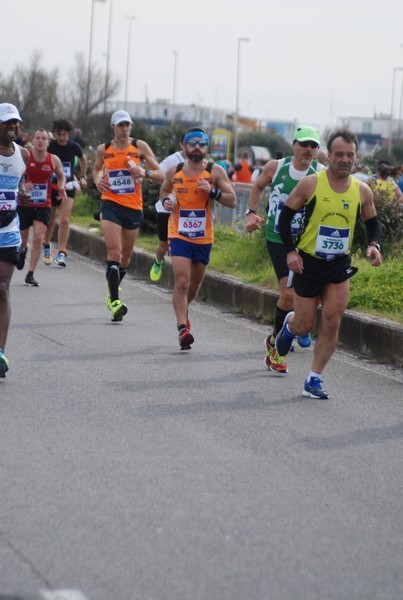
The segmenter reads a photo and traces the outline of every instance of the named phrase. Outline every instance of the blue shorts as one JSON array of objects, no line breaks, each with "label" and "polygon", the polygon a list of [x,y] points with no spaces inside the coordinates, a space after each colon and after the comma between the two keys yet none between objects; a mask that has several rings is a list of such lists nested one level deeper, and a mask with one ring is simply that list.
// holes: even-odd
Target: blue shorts
[{"label": "blue shorts", "polygon": [[128,208],[112,201],[107,200],[103,200],[100,211],[103,220],[107,220],[115,223],[128,230],[134,230],[140,227],[143,220],[143,212],[140,210]]},{"label": "blue shorts", "polygon": [[212,244],[197,244],[177,238],[170,238],[169,240],[171,256],[179,256],[187,258],[191,260],[193,264],[201,263],[205,265],[209,263]]}]

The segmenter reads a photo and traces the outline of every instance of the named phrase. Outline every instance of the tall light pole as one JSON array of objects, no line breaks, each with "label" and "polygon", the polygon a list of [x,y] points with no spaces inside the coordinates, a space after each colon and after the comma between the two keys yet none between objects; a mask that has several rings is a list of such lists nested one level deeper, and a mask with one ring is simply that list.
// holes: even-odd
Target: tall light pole
[{"label": "tall light pole", "polygon": [[178,53],[174,49],[173,53],[174,57],[174,65],[173,84],[172,105],[172,113],[171,124],[173,125],[175,121],[176,105],[176,83],[177,63],[177,59]]},{"label": "tall light pole", "polygon": [[129,75],[130,50],[131,40],[131,27],[132,21],[136,19],[136,17],[134,16],[129,16],[125,15],[125,18],[129,20],[128,35],[127,49],[126,68],[125,90],[124,97],[124,107],[126,110],[127,106],[128,83]]},{"label": "tall light pole", "polygon": [[[93,27],[94,5],[95,0],[91,0],[91,11],[90,26],[89,49],[88,65],[87,78],[86,95],[85,106],[84,125],[83,130],[84,128],[84,133],[87,133],[87,127],[89,107],[90,83],[91,78],[92,56],[92,49]],[[100,2],[105,2],[105,0],[97,0]]]},{"label": "tall light pole", "polygon": [[107,49],[106,60],[105,84],[104,97],[104,111],[106,114],[107,106],[108,89],[109,81],[109,72],[110,56],[111,34],[112,14],[112,10],[113,0],[110,0],[109,12],[108,27]]},{"label": "tall light pole", "polygon": [[234,163],[237,157],[238,143],[238,130],[239,108],[239,94],[240,72],[240,48],[242,42],[248,42],[251,40],[248,38],[244,38],[238,38],[237,57],[237,66],[236,89],[236,106],[234,122]]},{"label": "tall light pole", "polygon": [[[403,67],[395,67],[393,70],[392,91],[391,102],[391,108],[389,126],[389,133],[388,152],[389,156],[391,154],[391,150],[393,133],[393,117],[394,99],[395,79],[395,75],[397,71],[403,72]],[[400,134],[400,123],[401,115],[402,93],[401,89],[400,99],[399,120],[399,136]],[[402,79],[402,90],[403,88],[403,77]]]}]

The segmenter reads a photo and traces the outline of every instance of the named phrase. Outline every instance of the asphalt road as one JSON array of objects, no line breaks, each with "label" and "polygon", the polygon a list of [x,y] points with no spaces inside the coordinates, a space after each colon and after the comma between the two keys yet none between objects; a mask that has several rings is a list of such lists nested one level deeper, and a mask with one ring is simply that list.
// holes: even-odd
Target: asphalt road
[{"label": "asphalt road", "polygon": [[122,295],[130,310],[121,324],[112,324],[104,303],[106,292],[103,267],[72,253],[67,268],[40,265],[35,275],[42,286],[33,289],[23,285],[24,274],[15,272],[11,290],[13,313],[7,349],[11,369],[0,386],[0,600],[326,600],[396,600],[403,597],[403,371],[337,351],[323,376],[330,401],[307,400],[300,395],[309,366],[311,350],[297,349],[289,358],[290,373],[284,377],[272,376],[263,368],[264,340],[269,328],[197,302],[189,314],[196,341],[191,352],[179,352],[170,292],[130,277],[124,280]]}]

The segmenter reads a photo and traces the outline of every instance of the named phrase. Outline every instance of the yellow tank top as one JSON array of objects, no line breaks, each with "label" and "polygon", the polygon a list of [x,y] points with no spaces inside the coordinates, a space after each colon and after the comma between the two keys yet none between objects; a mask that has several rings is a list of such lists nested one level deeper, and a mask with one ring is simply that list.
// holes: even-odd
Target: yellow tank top
[{"label": "yellow tank top", "polygon": [[210,198],[208,193],[200,189],[197,185],[197,181],[202,178],[206,179],[212,186],[211,168],[213,163],[209,163],[203,171],[196,176],[191,177],[186,175],[183,170],[183,164],[178,165],[178,169],[174,176],[173,182],[173,186],[176,198],[174,209],[169,219],[168,234],[169,238],[178,238],[198,244],[212,244],[214,240],[213,227],[213,215],[212,206],[213,202]]},{"label": "yellow tank top", "polygon": [[304,209],[301,231],[297,245],[300,250],[314,257],[326,260],[332,260],[350,252],[356,221],[361,209],[360,192],[360,180],[350,176],[350,184],[346,192],[339,194],[332,189],[329,183],[326,169],[317,173],[317,183],[314,193],[306,203]]},{"label": "yellow tank top", "polygon": [[123,150],[115,148],[111,145],[105,147],[104,162],[105,168],[111,187],[111,191],[102,194],[102,200],[110,200],[128,208],[142,210],[143,204],[141,183],[133,179],[128,170],[127,165],[128,160],[132,160],[137,164],[141,163],[138,149],[135,145],[131,144]]}]

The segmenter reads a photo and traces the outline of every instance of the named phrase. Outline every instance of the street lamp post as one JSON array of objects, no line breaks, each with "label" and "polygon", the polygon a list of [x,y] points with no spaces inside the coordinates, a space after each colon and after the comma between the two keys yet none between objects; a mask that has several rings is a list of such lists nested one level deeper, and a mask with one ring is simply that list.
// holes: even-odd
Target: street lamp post
[{"label": "street lamp post", "polygon": [[[397,71],[403,72],[403,67],[395,67],[393,70],[392,91],[391,104],[391,108],[389,126],[389,133],[388,152],[389,156],[391,154],[391,150],[393,133],[393,115],[394,101],[395,79],[395,75]],[[403,82],[403,77],[402,80],[402,86],[400,96],[399,120],[398,129],[399,127],[399,138],[400,136],[400,131],[401,109],[402,102]]]},{"label": "street lamp post", "polygon": [[109,72],[110,56],[111,34],[112,12],[112,8],[113,0],[110,0],[109,12],[108,27],[107,49],[106,60],[105,86],[104,95],[104,111],[106,114],[107,106],[108,89],[109,83]]},{"label": "street lamp post", "polygon": [[239,108],[239,93],[240,71],[240,52],[241,42],[248,42],[251,40],[248,38],[244,38],[238,38],[237,57],[237,66],[236,89],[236,106],[234,122],[234,163],[237,157],[238,143],[238,130]]},{"label": "street lamp post", "polygon": [[173,85],[172,106],[172,113],[171,124],[173,125],[175,121],[176,105],[176,81],[177,63],[177,59],[178,53],[174,49],[173,53],[174,57],[174,66]]},{"label": "street lamp post", "polygon": [[128,35],[127,49],[126,68],[125,90],[124,97],[124,107],[126,111],[127,105],[128,86],[129,72],[130,53],[131,37],[131,27],[132,21],[136,19],[136,17],[134,16],[129,16],[125,15],[125,18],[129,20]]},{"label": "street lamp post", "polygon": [[[91,76],[92,58],[92,50],[93,28],[94,4],[95,0],[91,0],[91,13],[90,26],[89,49],[88,66],[87,75],[86,96],[85,105],[84,124],[83,129],[85,135],[87,132],[87,128],[89,107],[90,85]],[[105,2],[105,0],[97,0],[100,2]]]}]

